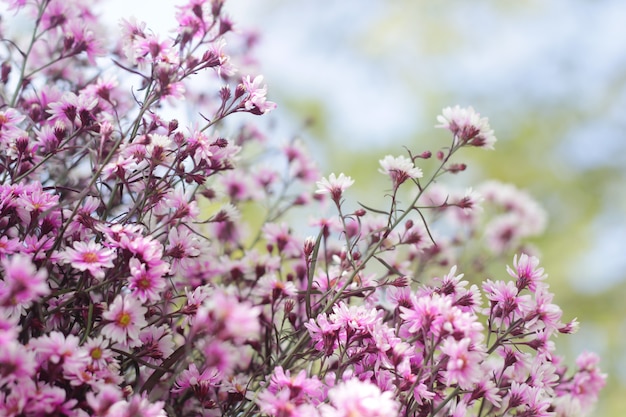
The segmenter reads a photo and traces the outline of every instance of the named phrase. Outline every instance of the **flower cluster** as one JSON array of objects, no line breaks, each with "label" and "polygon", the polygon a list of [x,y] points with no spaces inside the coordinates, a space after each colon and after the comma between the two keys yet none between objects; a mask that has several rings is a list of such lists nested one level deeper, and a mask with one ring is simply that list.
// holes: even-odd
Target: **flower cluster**
[{"label": "flower cluster", "polygon": [[[561,309],[553,303],[545,272],[525,239],[541,232],[546,222],[542,209],[526,194],[512,186],[492,182],[461,192],[446,189],[438,180],[442,175],[461,172],[465,165],[450,161],[465,146],[492,148],[496,139],[486,120],[469,108],[446,108],[438,122],[453,133],[451,145],[439,148],[432,172],[418,166],[433,153],[382,158],[378,171],[390,180],[392,193],[352,211],[343,204],[353,179],[342,173],[321,179],[301,140],[293,140],[279,148],[251,125],[243,124],[236,114],[264,115],[274,109],[261,75],[240,74],[237,62],[251,62],[249,46],[224,12],[224,0],[189,0],[177,7],[173,37],[159,36],[139,20],[123,20],[116,39],[93,12],[90,2],[75,0],[9,1],[10,13],[25,13],[34,23],[30,36],[3,41],[0,83],[0,416],[273,416],[564,416],[591,409],[604,382],[595,354],[583,353],[570,371],[555,351],[554,336],[577,330],[577,320],[563,322]],[[505,255],[514,260],[505,270],[510,280],[469,281],[456,271],[462,259],[474,259],[464,272],[474,276]],[[310,223],[317,236],[301,237],[301,220],[291,224],[289,213],[308,208],[314,217]],[[183,106],[187,113],[203,109],[186,127],[171,114]],[[318,203],[328,195],[337,211],[327,215]]]}]

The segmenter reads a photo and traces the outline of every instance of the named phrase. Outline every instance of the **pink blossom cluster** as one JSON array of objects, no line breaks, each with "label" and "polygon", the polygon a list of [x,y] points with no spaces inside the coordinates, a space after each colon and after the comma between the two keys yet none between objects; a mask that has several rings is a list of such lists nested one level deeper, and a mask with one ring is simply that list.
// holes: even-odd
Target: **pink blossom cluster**
[{"label": "pink blossom cluster", "polygon": [[[263,115],[274,109],[261,75],[240,74],[240,68],[251,61],[250,39],[225,15],[224,0],[188,0],[177,7],[173,35],[161,36],[136,19],[122,20],[119,30],[103,26],[90,1],[77,0],[7,0],[9,13],[26,15],[33,23],[28,36],[4,37],[0,73],[0,411],[1,417],[236,416],[563,416],[590,411],[605,380],[595,355],[584,352],[571,370],[555,351],[554,336],[576,331],[577,320],[565,321],[548,288],[547,277],[527,239],[542,232],[546,215],[531,197],[512,186],[491,182],[460,192],[443,187],[440,177],[466,169],[454,156],[465,147],[492,148],[496,140],[487,120],[468,108],[447,108],[437,120],[452,133],[452,141],[435,152],[383,157],[377,171],[390,181],[383,198],[350,210],[345,201],[354,180],[343,173],[321,178],[302,141],[292,140],[280,147],[237,114]],[[456,264],[470,277],[478,277],[505,255],[514,261],[501,269],[508,279],[464,279]],[[176,109],[195,115],[185,127],[173,115]],[[302,236],[307,226],[316,236]],[[306,212],[314,218],[304,227]],[[323,209],[327,195],[333,205]]]}]

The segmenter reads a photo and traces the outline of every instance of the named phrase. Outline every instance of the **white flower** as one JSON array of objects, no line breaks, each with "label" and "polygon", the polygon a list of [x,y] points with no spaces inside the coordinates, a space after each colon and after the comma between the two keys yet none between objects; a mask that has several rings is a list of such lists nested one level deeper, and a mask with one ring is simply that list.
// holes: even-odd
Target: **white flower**
[{"label": "white flower", "polygon": [[316,183],[318,188],[316,191],[316,194],[331,194],[331,198],[335,201],[339,201],[344,190],[348,188],[354,184],[354,180],[350,177],[340,173],[337,178],[334,173],[331,173],[328,178],[324,178]]},{"label": "white flower", "polygon": [[472,107],[462,108],[458,105],[453,108],[451,107],[443,108],[442,115],[436,116],[439,124],[434,127],[447,129],[455,135],[455,139],[461,142],[462,145],[469,145],[488,149],[492,149],[496,139],[494,132],[490,127],[487,118],[481,116]]},{"label": "white flower", "polygon": [[396,188],[398,186],[410,178],[421,178],[423,175],[422,170],[414,165],[413,161],[409,158],[403,156],[395,157],[391,155],[386,155],[383,160],[379,160],[381,167],[379,172],[390,176]]}]

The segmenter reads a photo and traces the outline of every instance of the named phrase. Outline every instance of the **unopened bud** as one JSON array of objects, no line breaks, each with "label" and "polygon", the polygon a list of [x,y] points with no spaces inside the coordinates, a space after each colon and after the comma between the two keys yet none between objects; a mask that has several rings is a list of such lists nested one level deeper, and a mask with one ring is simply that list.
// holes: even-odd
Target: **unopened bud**
[{"label": "unopened bud", "polygon": [[309,258],[313,252],[315,245],[316,241],[314,237],[310,236],[305,239],[304,244],[303,251],[304,249],[305,258]]},{"label": "unopened bud", "polygon": [[1,67],[0,74],[0,79],[4,85],[8,82],[9,75],[11,71],[12,68],[9,62],[4,62]]}]

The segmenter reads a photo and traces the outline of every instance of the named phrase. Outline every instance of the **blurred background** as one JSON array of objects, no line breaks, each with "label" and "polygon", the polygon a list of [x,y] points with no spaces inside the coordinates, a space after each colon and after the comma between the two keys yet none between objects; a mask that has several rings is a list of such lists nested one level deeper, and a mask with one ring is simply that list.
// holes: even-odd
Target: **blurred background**
[{"label": "blurred background", "polygon": [[[549,228],[543,237],[534,240],[566,321],[577,316],[582,325],[578,334],[557,339],[557,350],[571,362],[583,349],[597,352],[609,377],[595,416],[623,417],[626,413],[626,288],[626,4],[623,0],[568,0],[508,2],[494,0],[450,1],[372,0],[236,0],[226,5],[238,28],[258,31],[259,41],[255,55],[269,88],[269,98],[280,106],[270,117],[276,132],[286,138],[298,133],[317,156],[322,174],[342,171],[357,179],[356,187],[377,174],[377,161],[387,154],[404,155],[404,146],[417,153],[449,141],[447,134],[433,128],[442,107],[469,104],[489,119],[498,139],[494,152],[466,152],[467,171],[463,176],[470,184],[488,178],[512,183],[529,191],[549,211]],[[112,20],[135,14],[157,31],[171,27],[174,1],[162,7],[143,1],[103,1]],[[364,185],[354,193],[368,195]]]}]

